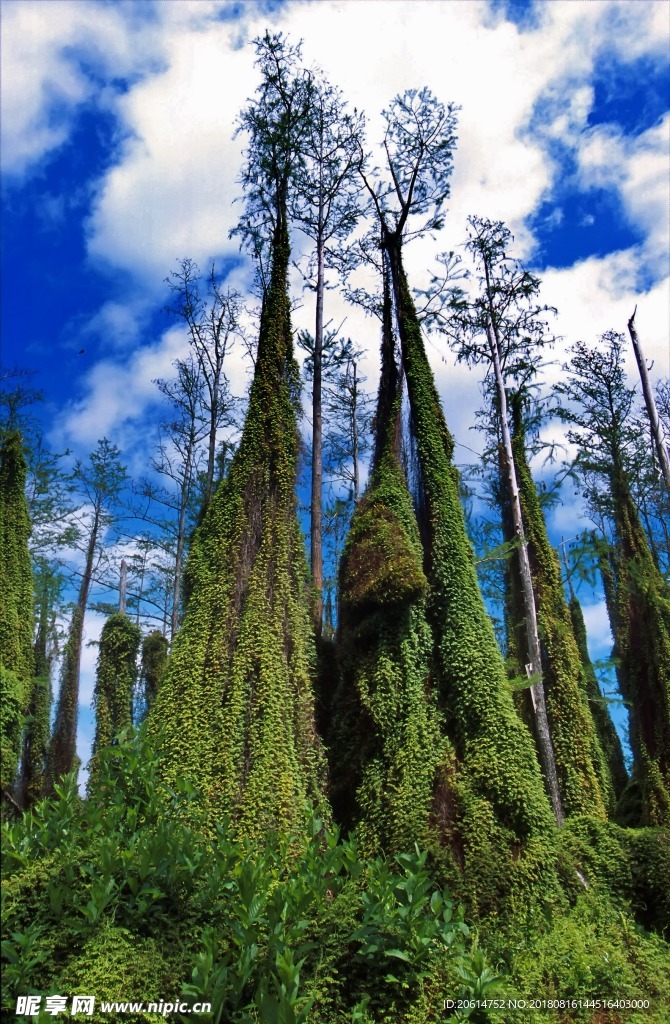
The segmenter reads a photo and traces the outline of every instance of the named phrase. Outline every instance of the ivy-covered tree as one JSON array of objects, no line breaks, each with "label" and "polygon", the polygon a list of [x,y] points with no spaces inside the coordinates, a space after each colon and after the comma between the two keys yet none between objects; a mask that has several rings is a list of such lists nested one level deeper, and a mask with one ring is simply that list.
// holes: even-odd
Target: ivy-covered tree
[{"label": "ivy-covered tree", "polygon": [[[612,625],[622,695],[628,706],[630,718],[630,740],[634,758],[633,781],[641,790],[643,821],[649,824],[664,824],[670,820],[670,590],[655,564],[631,491],[628,469],[630,453],[635,450],[637,439],[631,413],[635,404],[635,391],[627,386],[623,358],[623,336],[611,331],[605,333],[595,348],[580,342],[574,347],[572,359],[566,367],[567,378],[557,388],[564,401],[563,415],[569,426],[568,438],[578,449],[576,468],[584,478],[601,482],[598,503],[603,517],[611,523],[614,541],[611,562],[606,568],[610,588],[609,606],[614,609]],[[592,484],[589,499],[594,499]]]},{"label": "ivy-covered tree", "polygon": [[81,574],[77,598],[73,608],[62,660],[60,688],[48,759],[47,785],[52,786],[75,765],[81,652],[84,632],[84,622],[92,580],[101,560],[103,539],[114,518],[114,506],[126,479],[126,471],[120,460],[120,450],[103,437],[89,457],[87,464],[77,460],[71,479],[85,503],[80,510],[78,526],[79,541],[84,555],[84,565]]},{"label": "ivy-covered tree", "polygon": [[[565,600],[558,557],[549,540],[542,508],[528,462],[523,391],[511,396],[512,451],[528,550],[529,563],[536,605],[542,664],[551,734],[555,752],[559,785],[565,814],[591,814],[604,817],[607,809],[613,813],[615,802],[614,780],[602,749],[586,687],[594,681],[587,673],[582,661],[569,610]],[[524,615],[515,625],[522,635],[522,647],[527,649],[526,619]],[[512,570],[518,572],[518,548],[512,556]]]},{"label": "ivy-covered tree", "polygon": [[0,573],[2,581],[0,589],[0,731],[2,772],[0,780],[4,800],[16,778],[20,753],[23,719],[29,698],[31,682],[34,674],[34,658],[32,646],[33,622],[33,580],[28,542],[30,534],[30,523],[25,493],[26,463],[21,434],[15,429],[3,436],[0,451]]},{"label": "ivy-covered tree", "polygon": [[423,570],[423,554],[412,501],[400,460],[401,422],[401,378],[395,361],[390,289],[386,287],[381,372],[375,426],[376,443],[368,488],[356,507],[340,567],[339,643],[342,679],[334,700],[333,723],[327,738],[331,763],[331,796],[336,817],[346,825],[357,824],[364,850],[388,852],[407,848],[413,841],[427,842],[430,834],[429,820],[438,769],[446,755],[437,708],[429,683],[432,642],[426,615],[427,580]]},{"label": "ivy-covered tree", "polygon": [[293,359],[287,278],[289,265],[288,194],[301,160],[302,136],[309,99],[308,82],[299,69],[299,54],[280,35],[267,35],[255,43],[262,82],[256,97],[242,113],[241,124],[250,137],[245,166],[247,236],[255,240],[264,228],[270,241],[262,247],[272,264],[265,288],[255,369],[243,433],[225,480],[217,490],[193,539],[187,569],[191,599],[149,718],[150,729],[162,732],[164,747],[164,769],[168,778],[196,772],[215,819],[231,814],[240,833],[256,835],[273,826],[301,826],[307,800],[321,801],[322,755],[315,733],[312,687],[314,649],[311,631],[307,570],[295,496],[297,462],[296,391],[297,369]]},{"label": "ivy-covered tree", "polygon": [[154,630],[142,639],[139,681],[134,720],[140,722],[146,717],[152,707],[167,666],[168,658],[168,640],[160,630]]},{"label": "ivy-covered tree", "polygon": [[609,775],[614,799],[614,809],[628,782],[628,775],[625,764],[622,745],[608,708],[608,704],[601,690],[593,663],[589,653],[586,627],[581,604],[573,587],[569,573],[566,572],[570,598],[568,606],[574,635],[578,648],[583,669],[583,688],[589,702],[594,723]]},{"label": "ivy-covered tree", "polygon": [[[507,682],[505,667],[478,586],[471,545],[468,540],[453,457],[454,442],[447,427],[424,346],[420,324],[403,265],[402,250],[404,234],[439,227],[441,206],[448,196],[455,138],[456,108],[445,108],[426,89],[397,98],[386,113],[385,149],[390,181],[374,180],[362,169],[380,224],[383,249],[388,256],[420,478],[425,571],[430,585],[427,612],[433,635],[437,690],[457,756],[456,777],[444,784],[436,802],[443,832],[463,860],[469,899],[484,912],[529,899],[541,876],[548,899],[555,886],[552,864],[553,831],[551,810],[545,795],[531,736],[516,714]],[[420,229],[414,228],[409,218],[420,217]]]},{"label": "ivy-covered tree", "polygon": [[103,747],[108,746],[119,732],[132,724],[132,703],[134,686],[137,675],[137,660],[141,638],[140,627],[120,611],[109,616],[103,627],[100,639],[93,702],[95,713],[96,727],[92,751],[95,765],[95,757]]},{"label": "ivy-covered tree", "polygon": [[500,488],[504,506],[503,524],[509,526],[508,542],[515,541],[518,578],[519,611],[523,609],[525,640],[518,651],[524,655],[520,660],[530,675],[530,712],[540,760],[557,823],[562,824],[564,818],[563,797],[559,783],[559,769],[548,717],[538,619],[538,610],[512,444],[506,389],[513,380],[517,387],[526,386],[536,371],[537,352],[547,339],[544,309],[535,303],[540,282],[507,254],[511,234],[502,223],[471,216],[467,247],[474,258],[481,292],[470,300],[455,292],[452,318],[458,357],[472,363],[483,363],[487,366],[486,389],[493,412],[499,447]]},{"label": "ivy-covered tree", "polygon": [[52,671],[58,648],[57,610],[64,584],[62,572],[57,563],[38,556],[34,563],[35,600],[37,615],[37,629],[34,645],[35,668],[26,715],[18,792],[18,801],[23,808],[28,808],[38,801],[43,794],[46,776],[51,722],[52,698]]}]

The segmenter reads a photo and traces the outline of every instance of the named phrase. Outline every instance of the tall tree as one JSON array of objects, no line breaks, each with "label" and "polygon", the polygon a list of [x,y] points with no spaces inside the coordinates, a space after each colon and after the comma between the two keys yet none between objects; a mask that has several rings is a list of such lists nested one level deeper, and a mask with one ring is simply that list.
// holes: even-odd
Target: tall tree
[{"label": "tall tree", "polygon": [[368,488],[356,507],[341,563],[339,632],[343,678],[334,699],[333,723],[327,739],[331,758],[331,796],[336,815],[346,826],[356,822],[364,849],[373,852],[404,849],[413,842],[430,840],[429,820],[438,769],[446,756],[438,712],[429,684],[432,638],[426,618],[427,580],[423,571],[423,554],[412,501],[400,460],[401,420],[401,378],[395,361],[390,289],[386,288],[381,372],[375,424],[376,444]]},{"label": "tall tree", "polygon": [[372,417],[371,398],[363,388],[366,381],[360,370],[360,361],[363,353],[353,345],[351,339],[339,339],[337,348],[326,372],[326,385],[324,389],[326,424],[324,447],[328,476],[349,487],[353,504],[358,502],[361,491],[361,466],[370,448],[370,429]]},{"label": "tall tree", "polygon": [[456,472],[452,463],[454,443],[445,421],[423,342],[420,323],[405,274],[402,253],[403,237],[440,226],[440,208],[448,196],[455,138],[456,110],[439,103],[426,89],[397,98],[386,113],[385,153],[390,181],[386,183],[361,169],[380,223],[382,244],[389,260],[396,315],[421,480],[424,562],[429,583],[428,619],[433,631],[438,692],[457,755],[456,777],[435,796],[442,830],[465,861],[465,885],[472,903],[484,912],[529,899],[528,876],[543,877],[547,895],[556,884],[551,866],[552,819],[530,735],[517,716],[508,687],[504,664],[478,587],[471,545],[468,541]]},{"label": "tall tree", "polygon": [[103,627],[100,639],[93,703],[95,711],[96,727],[92,751],[95,765],[95,758],[101,749],[110,744],[118,732],[132,724],[132,703],[134,686],[137,675],[137,659],[141,638],[140,627],[120,611],[109,616]]},{"label": "tall tree", "polygon": [[521,597],[524,611],[527,660],[527,671],[533,681],[530,687],[534,728],[539,755],[557,824],[563,824],[564,811],[555,753],[547,712],[536,601],[514,457],[507,402],[506,381],[521,377],[525,379],[533,362],[531,356],[533,348],[541,346],[545,337],[542,308],[533,303],[540,283],[507,254],[511,234],[502,223],[471,217],[468,247],[476,261],[481,293],[471,303],[463,302],[456,314],[458,355],[470,362],[483,362],[487,365],[489,392],[497,417],[501,447],[501,479],[506,489],[506,501],[516,543]]},{"label": "tall tree", "polygon": [[598,346],[592,348],[579,341],[574,348],[570,364],[565,367],[568,377],[556,388],[564,400],[563,416],[569,425],[568,438],[577,446],[577,468],[585,478],[589,475],[605,485],[598,504],[613,528],[614,538],[611,605],[616,609],[612,625],[615,638],[622,694],[629,706],[631,746],[634,754],[633,776],[642,790],[643,820],[654,825],[670,821],[670,590],[654,562],[632,495],[628,470],[630,452],[634,452],[637,440],[632,414],[635,407],[635,391],[627,386],[623,358],[623,337],[612,331],[604,333]]},{"label": "tall tree", "polygon": [[[161,424],[161,434],[153,461],[153,469],[172,483],[175,489],[159,487],[149,481],[143,481],[142,492],[151,502],[167,509],[170,514],[168,521],[160,518],[158,523],[171,537],[174,547],[174,569],[170,626],[170,636],[174,639],[179,625],[184,557],[187,533],[195,524],[196,515],[193,506],[198,471],[203,461],[202,441],[209,436],[211,443],[211,422],[208,426],[203,393],[203,374],[200,362],[192,358],[175,361],[176,376],[173,380],[159,379],[156,383],[161,393],[171,404],[171,416]],[[209,450],[208,446],[206,480],[209,481]]]},{"label": "tall tree", "polygon": [[566,580],[569,592],[569,611],[574,634],[578,647],[584,675],[584,688],[590,703],[592,715],[611,780],[613,795],[616,801],[620,798],[628,782],[628,775],[625,765],[622,745],[608,708],[607,702],[601,691],[595,669],[589,653],[586,627],[581,604],[574,589],[564,542],[562,542]]},{"label": "tall tree", "polygon": [[33,620],[33,579],[29,549],[30,523],[25,493],[26,463],[21,435],[16,429],[4,434],[0,448],[0,571],[2,579],[0,590],[0,738],[2,746],[2,773],[0,781],[4,798],[15,781],[18,768],[23,720],[34,672],[34,658],[32,646]]},{"label": "tall tree", "polygon": [[296,393],[287,279],[289,265],[288,196],[300,158],[308,99],[306,78],[299,72],[299,52],[277,34],[256,41],[261,83],[257,96],[242,113],[241,123],[250,136],[244,174],[247,223],[269,231],[271,268],[264,297],[256,362],[243,433],[224,482],[216,491],[192,543],[187,568],[191,597],[149,718],[150,728],[164,736],[164,769],[169,779],[196,769],[214,818],[230,813],[241,833],[257,836],[270,827],[301,827],[307,799],[320,800],[321,753],[314,729],[311,677],[314,653],[311,635],[307,570],[295,496],[297,462]]},{"label": "tall tree", "polygon": [[663,480],[669,497],[670,495],[670,457],[667,440],[664,438],[646,362],[635,324],[636,307],[628,322],[628,328],[638,367],[645,404]]},{"label": "tall tree", "polygon": [[315,291],[315,323],[312,356],[312,433],[310,535],[312,582],[315,596],[314,613],[315,630],[320,634],[323,611],[323,548],[322,535],[323,441],[322,402],[324,331],[324,298],[327,285],[327,271],[333,267],[342,268],[346,261],[342,245],[356,225],[360,212],[360,181],[357,171],[364,120],[361,114],[349,111],[339,89],[330,85],[321,75],[313,76],[311,102],[303,145],[305,168],[296,184],[293,212],[297,223],[315,245],[305,278]]},{"label": "tall tree", "polygon": [[58,648],[57,606],[61,597],[64,584],[62,572],[57,563],[38,555],[35,561],[35,599],[37,614],[37,629],[34,646],[35,665],[24,732],[18,800],[22,807],[29,808],[42,796],[45,784],[50,734],[52,699],[52,671]]},{"label": "tall tree", "polygon": [[77,598],[73,609],[62,661],[60,689],[48,760],[48,785],[53,786],[63,775],[72,770],[75,762],[79,691],[80,666],[85,616],[92,582],[102,556],[102,546],[105,533],[113,523],[114,507],[126,479],[126,471],[120,460],[120,450],[103,437],[90,455],[87,464],[78,460],[72,474],[72,482],[85,502],[79,513],[79,542],[84,555],[84,561]]},{"label": "tall tree", "polygon": [[[511,397],[512,452],[527,545],[528,559],[537,611],[538,630],[541,641],[541,661],[547,697],[547,705],[562,802],[567,814],[579,813],[605,817],[606,808],[613,812],[615,803],[614,782],[604,755],[584,685],[587,679],[564,595],[558,558],[549,540],[542,508],[528,462],[524,416],[524,396],[522,390]],[[513,556],[513,566],[520,553],[518,547]],[[527,629],[527,618],[524,614],[524,635]],[[524,645],[528,648],[527,634]]]}]

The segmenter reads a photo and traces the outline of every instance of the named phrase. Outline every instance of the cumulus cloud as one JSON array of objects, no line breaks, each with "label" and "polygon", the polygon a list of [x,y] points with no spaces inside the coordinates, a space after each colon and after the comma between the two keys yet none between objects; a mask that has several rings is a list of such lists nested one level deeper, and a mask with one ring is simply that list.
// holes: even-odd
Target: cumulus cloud
[{"label": "cumulus cloud", "polygon": [[158,402],[159,394],[152,381],[160,377],[173,376],[172,362],[186,353],[189,341],[177,326],[165,332],[161,339],[154,344],[135,349],[127,360],[121,362],[111,359],[105,359],[98,362],[86,373],[80,383],[82,396],[64,408],[60,422],[55,425],[52,438],[54,445],[72,446],[77,450],[91,450],[99,437],[112,437],[123,440],[129,425],[143,416],[150,404]]},{"label": "cumulus cloud", "polygon": [[[640,282],[640,266],[650,265],[667,246],[666,126],[654,128],[633,139],[610,126],[587,127],[594,94],[591,80],[599,54],[619,51],[623,60],[661,53],[668,32],[659,5],[545,3],[537,26],[525,32],[480,1],[463,4],[428,0],[286,3],[271,13],[255,2],[241,5],[238,20],[222,17],[222,5],[209,2],[126,5],[58,3],[58,13],[48,4],[7,4],[4,79],[4,155],[12,172],[24,170],[65,139],[75,111],[91,101],[111,104],[119,126],[116,160],[95,184],[95,198],[86,230],[90,260],[126,272],[133,283],[132,299],[114,294],[87,326],[127,352],[122,361],[111,351],[85,375],[57,430],[70,444],[87,444],[109,430],[121,443],[155,398],[151,378],[169,374],[171,361],[184,350],[175,331],[132,352],[142,340],[142,315],[163,297],[163,279],[178,256],[191,256],[201,263],[237,252],[227,234],[239,215],[236,198],[243,140],[232,138],[237,114],[258,83],[249,40],[269,26],[303,39],[306,63],[318,62],[354,105],[369,112],[369,141],[378,145],[382,129],[379,112],[398,91],[425,83],[441,98],[462,106],[449,212],[442,238],[408,248],[407,263],[413,281],[424,282],[435,251],[461,245],[469,213],[503,219],[514,231],[518,256],[531,255],[536,244],[527,219],[553,187],[563,168],[550,144],[559,143],[576,155],[578,182],[583,188],[599,184],[618,191],[628,217],[646,237],[641,247],[545,272],[542,297],[561,311],[556,330],[568,340],[593,338],[612,325],[622,330],[635,302],[639,304],[638,329],[657,367],[667,367],[667,296],[663,285]],[[465,445],[478,398],[476,378],[437,349],[429,348],[454,432]],[[368,350],[364,370],[375,387],[377,328],[330,295],[328,315]],[[311,298],[295,316],[296,325],[311,327]]]}]

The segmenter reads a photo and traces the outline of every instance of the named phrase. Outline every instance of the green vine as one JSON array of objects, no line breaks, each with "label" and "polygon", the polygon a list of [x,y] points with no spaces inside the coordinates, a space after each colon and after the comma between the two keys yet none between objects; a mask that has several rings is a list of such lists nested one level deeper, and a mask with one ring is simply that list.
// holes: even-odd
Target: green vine
[{"label": "green vine", "polygon": [[0,588],[0,736],[2,759],[1,783],[3,791],[13,786],[18,768],[23,720],[29,702],[34,665],[32,645],[33,623],[33,581],[28,542],[31,530],[25,493],[26,465],[21,435],[16,431],[6,436],[0,449],[0,573],[2,581]]},{"label": "green vine", "polygon": [[558,557],[548,539],[544,517],[527,459],[521,393],[511,398],[512,446],[536,602],[539,634],[542,646],[544,683],[549,720],[561,795],[566,815],[587,813],[606,818],[606,804],[612,810],[614,805],[614,788],[608,765],[602,750],[584,687],[585,675],[563,591]]},{"label": "green vine", "polygon": [[[340,568],[340,654],[342,681],[335,699],[335,715],[329,742],[331,750],[331,797],[337,818],[347,824],[357,822],[360,840],[366,852],[393,851],[410,847],[414,841],[428,842],[429,817],[436,774],[444,756],[438,711],[429,688],[432,640],[426,617],[427,581],[422,568],[422,550],[412,501],[397,453],[401,399],[399,376],[393,358],[393,342],[387,322],[376,422],[377,442],[369,486],[355,511]],[[390,322],[390,296],[385,317]]]},{"label": "green vine", "polygon": [[123,613],[118,612],[109,616],[103,627],[101,635],[93,702],[96,716],[96,729],[93,747],[94,766],[96,756],[103,747],[108,746],[120,731],[130,726],[132,721],[132,703],[133,689],[137,674],[137,659],[141,637],[140,628]]},{"label": "green vine", "polygon": [[557,888],[553,864],[555,829],[530,734],[515,712],[503,660],[478,586],[472,548],[467,537],[456,472],[452,464],[453,441],[447,427],[422,340],[420,326],[403,269],[398,239],[388,240],[405,373],[425,499],[426,536],[425,567],[430,586],[427,608],[433,635],[439,701],[445,715],[447,731],[456,751],[455,777],[442,783],[435,800],[442,813],[442,826],[463,869],[463,880],[469,903],[481,913],[512,913],[537,898],[556,899]]},{"label": "green vine", "polygon": [[272,826],[288,828],[303,820],[306,801],[322,802],[323,756],[315,733],[312,682],[315,654],[309,614],[309,588],[304,547],[297,516],[295,491],[297,440],[293,386],[295,380],[287,282],[290,249],[284,221],[275,231],[271,280],[262,311],[257,359],[243,434],[225,481],[220,485],[195,536],[187,566],[190,598],[184,624],[174,643],[170,661],[149,718],[150,730],[163,732],[166,776],[172,780],[189,773],[198,774],[215,818],[230,813],[241,833],[255,836]]}]

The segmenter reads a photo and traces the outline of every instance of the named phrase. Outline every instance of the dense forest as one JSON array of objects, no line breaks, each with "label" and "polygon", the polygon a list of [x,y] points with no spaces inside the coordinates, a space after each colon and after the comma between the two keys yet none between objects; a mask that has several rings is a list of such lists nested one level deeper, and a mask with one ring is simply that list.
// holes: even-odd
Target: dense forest
[{"label": "dense forest", "polygon": [[[668,1022],[670,1006],[670,383],[650,384],[634,315],[599,338],[576,340],[556,386],[545,387],[554,312],[540,301],[540,281],[517,257],[506,224],[473,215],[458,253],[443,253],[429,289],[413,286],[404,255],[414,240],[441,232],[457,148],[459,109],[422,88],[396,95],[383,113],[384,144],[373,152],[365,139],[365,119],[285,35],[268,33],[255,41],[258,89],[239,115],[237,136],[245,150],[236,236],[256,267],[254,294],[244,296],[185,256],[168,278],[171,316],[189,336],[189,352],[157,386],[164,414],[148,472],[131,480],[121,451],[105,437],[81,462],[50,451],[35,410],[41,399],[27,370],[3,375],[0,464],[3,921],[3,1020],[23,1019],[24,996],[44,997],[33,1019],[52,1020],[47,998],[95,995],[93,1020],[199,1020],[227,1024],[428,1024],[439,1021]],[[460,469],[426,348],[429,338],[483,372],[481,424],[487,447],[476,464]],[[92,757],[80,779],[77,732],[85,615],[92,607],[107,616],[98,644]],[[614,644],[608,665],[592,664],[578,588],[585,581],[603,588]],[[555,549],[546,515],[562,482],[579,488],[590,526]],[[368,337],[343,338],[327,312],[334,275],[349,302],[367,311]],[[300,270],[314,298],[314,332],[292,329],[294,266],[308,239]],[[251,382],[245,399],[232,395],[227,370],[233,345],[246,350]],[[376,400],[366,390],[361,355],[378,348],[381,368]],[[614,677],[629,723],[624,741],[612,718],[607,680]],[[564,461],[542,440],[546,423],[560,422],[569,446]],[[634,345],[642,383],[626,376],[625,352]],[[555,487],[534,479],[544,459],[553,459]],[[104,1011],[111,1000],[146,1005]],[[304,415],[311,424],[309,445],[300,434]]]}]

